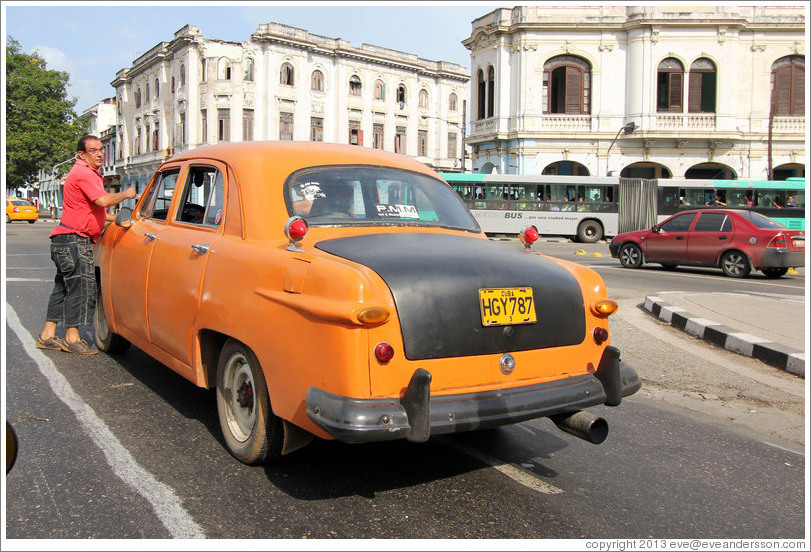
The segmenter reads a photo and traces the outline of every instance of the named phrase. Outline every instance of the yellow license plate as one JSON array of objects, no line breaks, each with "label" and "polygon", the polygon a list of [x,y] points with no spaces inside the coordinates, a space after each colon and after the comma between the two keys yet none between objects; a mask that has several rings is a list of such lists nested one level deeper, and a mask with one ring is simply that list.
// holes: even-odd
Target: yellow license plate
[{"label": "yellow license plate", "polygon": [[521,287],[519,288],[498,288],[480,289],[479,293],[482,322],[483,326],[492,326],[518,324],[528,324],[537,322],[532,287]]}]

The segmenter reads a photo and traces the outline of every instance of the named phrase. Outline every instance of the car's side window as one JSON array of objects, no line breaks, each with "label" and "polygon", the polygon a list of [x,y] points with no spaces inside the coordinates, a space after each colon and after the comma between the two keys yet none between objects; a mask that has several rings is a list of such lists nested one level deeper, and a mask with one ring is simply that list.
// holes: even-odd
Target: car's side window
[{"label": "car's side window", "polygon": [[141,216],[148,218],[160,220],[166,220],[170,203],[173,196],[179,172],[179,168],[174,170],[163,172],[157,176],[155,185],[149,190],[147,198],[140,212]]},{"label": "car's side window", "polygon": [[218,169],[206,166],[191,166],[188,172],[181,202],[175,220],[181,222],[215,227],[220,225],[223,213],[224,182],[222,174]]},{"label": "car's side window", "polygon": [[694,228],[693,232],[726,232],[731,231],[732,227],[729,216],[724,213],[702,213]]},{"label": "car's side window", "polygon": [[695,216],[694,212],[688,214],[678,215],[666,221],[659,227],[662,232],[686,232],[689,228]]}]

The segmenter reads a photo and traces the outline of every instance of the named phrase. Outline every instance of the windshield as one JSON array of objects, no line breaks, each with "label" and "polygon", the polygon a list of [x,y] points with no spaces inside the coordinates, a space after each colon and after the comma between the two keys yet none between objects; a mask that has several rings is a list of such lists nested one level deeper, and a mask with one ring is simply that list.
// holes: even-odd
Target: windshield
[{"label": "windshield", "polygon": [[307,168],[294,174],[288,180],[286,188],[286,199],[290,214],[305,217],[311,226],[338,225],[375,225],[440,226],[478,232],[479,226],[454,191],[444,182],[426,175],[384,167],[352,166]]},{"label": "windshield", "polygon": [[785,226],[770,218],[755,212],[745,212],[741,214],[744,218],[748,220],[758,228],[763,229],[788,229]]}]

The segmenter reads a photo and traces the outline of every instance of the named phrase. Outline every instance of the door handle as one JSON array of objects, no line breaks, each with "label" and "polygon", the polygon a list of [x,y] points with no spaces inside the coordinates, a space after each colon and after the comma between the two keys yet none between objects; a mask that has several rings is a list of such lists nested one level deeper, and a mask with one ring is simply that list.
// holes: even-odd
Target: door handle
[{"label": "door handle", "polygon": [[150,241],[155,241],[157,237],[157,235],[153,233],[145,233],[144,236]]},{"label": "door handle", "polygon": [[719,236],[718,239],[720,240],[724,240],[728,239],[728,236]]},{"label": "door handle", "polygon": [[686,238],[683,236],[678,236],[677,235],[676,240],[683,240]]},{"label": "door handle", "polygon": [[209,244],[193,244],[191,247],[195,252],[201,255],[202,255],[206,254],[209,250],[210,247]]}]

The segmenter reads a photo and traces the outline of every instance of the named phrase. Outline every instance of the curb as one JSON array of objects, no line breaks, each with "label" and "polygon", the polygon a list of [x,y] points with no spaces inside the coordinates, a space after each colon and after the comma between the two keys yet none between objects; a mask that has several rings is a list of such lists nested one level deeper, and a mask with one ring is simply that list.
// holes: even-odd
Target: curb
[{"label": "curb", "polygon": [[805,353],[787,346],[748,334],[742,333],[716,322],[703,318],[695,317],[685,309],[673,305],[656,296],[646,296],[644,306],[646,311],[675,328],[724,349],[759,360],[771,366],[805,379]]}]

